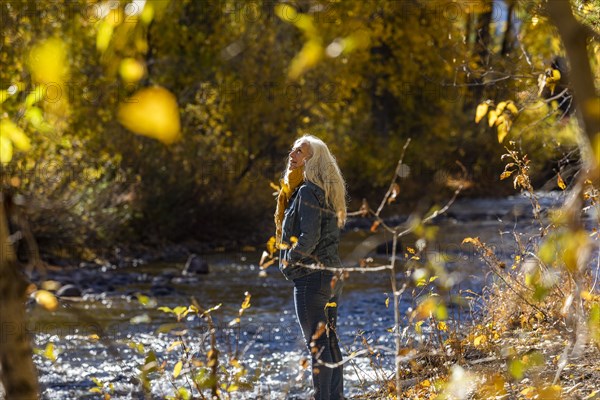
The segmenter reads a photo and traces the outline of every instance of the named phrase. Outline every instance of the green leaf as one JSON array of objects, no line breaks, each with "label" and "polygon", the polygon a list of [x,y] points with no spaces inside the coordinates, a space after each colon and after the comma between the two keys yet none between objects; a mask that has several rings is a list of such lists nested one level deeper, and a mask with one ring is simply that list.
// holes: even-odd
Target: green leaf
[{"label": "green leaf", "polygon": [[156,331],[156,333],[168,333],[172,331],[177,329],[181,329],[183,327],[182,324],[178,323],[171,323],[167,324],[163,324],[158,327]]},{"label": "green leaf", "polygon": [[142,294],[137,292],[136,296],[138,300],[139,303],[145,307],[150,308],[152,308],[156,306],[156,299],[153,298]]},{"label": "green leaf", "polygon": [[436,311],[436,318],[439,320],[444,320],[448,319],[448,313],[445,304],[441,303],[439,303],[436,308],[435,313]]},{"label": "green leaf", "polygon": [[147,355],[144,362],[143,366],[141,368],[144,373],[156,372],[158,369],[158,364],[156,355],[153,351],[149,351]]},{"label": "green leaf", "polygon": [[177,393],[179,397],[183,400],[189,400],[191,397],[190,393],[187,389],[183,387],[179,387]]},{"label": "green leaf", "polygon": [[524,367],[523,363],[519,360],[514,360],[509,363],[508,370],[511,375],[517,380],[521,380],[523,378],[524,372]]}]

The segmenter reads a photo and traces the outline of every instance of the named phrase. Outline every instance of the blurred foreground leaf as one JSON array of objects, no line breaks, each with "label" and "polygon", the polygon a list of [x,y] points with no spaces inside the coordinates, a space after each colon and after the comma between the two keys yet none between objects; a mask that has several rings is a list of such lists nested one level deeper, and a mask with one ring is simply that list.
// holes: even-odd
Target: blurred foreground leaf
[{"label": "blurred foreground leaf", "polygon": [[166,144],[170,144],[180,139],[180,119],[177,101],[174,95],[166,89],[156,86],[155,87],[145,88],[140,90],[120,105],[118,112],[118,118],[120,123],[128,129],[138,134],[150,137],[158,140]]},{"label": "blurred foreground leaf", "polygon": [[64,42],[58,38],[51,38],[33,47],[29,54],[28,62],[32,75],[34,81],[42,83],[56,83],[64,81],[68,74],[70,64],[67,59],[67,48]]}]

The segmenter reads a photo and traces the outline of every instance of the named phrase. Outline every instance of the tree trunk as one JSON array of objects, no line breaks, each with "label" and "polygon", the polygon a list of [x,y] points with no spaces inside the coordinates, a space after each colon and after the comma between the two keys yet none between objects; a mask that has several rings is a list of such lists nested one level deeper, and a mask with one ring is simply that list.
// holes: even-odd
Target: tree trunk
[{"label": "tree trunk", "polygon": [[12,246],[9,240],[9,233],[4,194],[0,194],[0,338],[0,376],[6,399],[25,400],[38,398],[38,385],[36,371],[32,358],[32,351],[25,322],[25,305],[27,282],[20,273]]},{"label": "tree trunk", "polygon": [[[596,92],[593,75],[587,49],[587,43],[590,37],[589,31],[573,17],[570,1],[560,1],[552,0],[547,2],[547,11],[557,28],[565,48],[571,71],[570,77],[574,93],[574,101],[578,116],[585,134],[585,141],[599,146],[600,126],[600,99]],[[588,149],[584,149],[585,143],[582,149],[583,156],[592,172],[591,178],[598,180],[598,162]],[[596,149],[596,157],[598,154]]]},{"label": "tree trunk", "polygon": [[501,54],[505,57],[508,57],[512,51],[514,42],[513,14],[515,6],[514,1],[508,5],[507,16],[506,28],[505,33],[503,40],[502,46],[502,50]]},{"label": "tree trunk", "polygon": [[477,63],[478,69],[474,72],[474,76],[470,83],[476,84],[471,87],[469,101],[465,101],[464,110],[475,107],[481,101],[485,87],[483,83],[482,74],[486,71],[489,64],[489,58],[491,54],[489,48],[491,40],[490,26],[492,22],[493,13],[492,2],[487,0],[488,10],[476,17],[475,28],[475,36],[473,50],[473,55],[477,57]]},{"label": "tree trunk", "polygon": [[[549,0],[546,4],[546,10],[556,26],[565,48],[571,71],[569,75],[573,89],[574,102],[583,133],[579,145],[584,163],[583,167],[576,184],[562,209],[567,219],[567,230],[574,233],[586,230],[581,218],[583,201],[584,180],[593,179],[597,185],[599,178],[599,168],[598,163],[599,149],[592,149],[589,144],[600,146],[600,99],[597,95],[587,48],[587,43],[591,33],[573,17],[570,1],[562,0]],[[574,311],[574,317],[568,320],[573,328],[573,335],[571,340],[573,344],[573,349],[567,356],[567,361],[571,356],[576,357],[580,356],[583,346],[577,345],[589,330],[586,313],[581,300],[582,286],[584,279],[584,271],[587,270],[591,252],[583,246],[578,249],[577,260],[577,268],[572,278],[575,284],[573,296],[576,300],[573,305]],[[556,374],[555,383],[559,378],[559,373]]]}]

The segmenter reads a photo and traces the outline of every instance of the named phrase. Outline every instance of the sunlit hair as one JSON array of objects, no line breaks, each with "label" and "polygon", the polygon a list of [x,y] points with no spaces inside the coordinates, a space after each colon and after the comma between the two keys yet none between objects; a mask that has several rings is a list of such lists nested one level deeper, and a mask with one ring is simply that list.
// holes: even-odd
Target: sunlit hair
[{"label": "sunlit hair", "polygon": [[[306,161],[304,167],[304,179],[315,184],[324,190],[326,202],[326,205],[334,210],[338,219],[338,226],[341,227],[345,224],[347,215],[346,194],[346,187],[345,182],[334,156],[332,155],[327,146],[322,140],[312,135],[305,135],[296,140],[292,148],[295,148],[305,143],[309,144],[309,157]],[[287,169],[285,175],[285,181],[288,181],[287,177],[290,171]]]}]

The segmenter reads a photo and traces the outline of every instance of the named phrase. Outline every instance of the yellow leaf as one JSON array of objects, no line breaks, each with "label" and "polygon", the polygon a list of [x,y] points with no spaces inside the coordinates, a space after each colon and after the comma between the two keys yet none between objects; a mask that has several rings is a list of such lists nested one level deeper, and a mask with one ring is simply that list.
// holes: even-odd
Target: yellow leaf
[{"label": "yellow leaf", "polygon": [[250,307],[251,305],[250,301],[251,297],[251,295],[249,292],[245,292],[245,298],[241,306],[242,309],[244,310]]},{"label": "yellow leaf", "polygon": [[303,47],[290,64],[288,75],[290,79],[295,80],[297,79],[308,70],[312,68],[320,61],[323,56],[324,50],[320,40],[312,39],[305,43]]},{"label": "yellow leaf", "polygon": [[500,374],[497,373],[487,378],[486,381],[479,390],[477,398],[486,399],[498,398],[499,396],[503,396],[506,394],[505,383],[504,377]]},{"label": "yellow leaf", "polygon": [[114,26],[110,23],[105,20],[99,23],[98,27],[98,31],[96,35],[96,47],[98,51],[103,52],[107,49],[110,43],[114,30]]},{"label": "yellow leaf", "polygon": [[167,350],[165,351],[170,352],[176,347],[180,345],[182,345],[183,342],[181,341],[174,341],[167,349]]},{"label": "yellow leaf", "polygon": [[279,191],[282,189],[279,186],[272,182],[269,182],[270,187],[274,189],[275,191]]},{"label": "yellow leaf", "polygon": [[390,299],[388,296],[385,301],[385,305],[387,309],[389,306]]},{"label": "yellow leaf", "polygon": [[0,162],[5,163],[7,163],[11,161],[13,154],[13,149],[12,142],[6,137],[2,135],[0,135]]},{"label": "yellow leaf", "polygon": [[[38,85],[32,90],[31,90],[25,99],[25,105],[27,108],[27,112],[31,113],[31,108],[34,104],[43,100],[44,98],[44,85]],[[38,109],[35,111],[39,112],[41,119],[41,111],[42,110]],[[28,120],[33,120],[33,118],[29,117]],[[34,123],[35,126],[35,122]]]},{"label": "yellow leaf", "polygon": [[266,246],[271,256],[273,255],[276,250],[276,245],[275,247],[276,242],[276,238],[272,236],[269,239],[267,242]]},{"label": "yellow leaf", "polygon": [[328,302],[325,306],[325,308],[335,308],[337,307],[337,303],[335,302]]},{"label": "yellow leaf", "polygon": [[48,343],[44,351],[44,357],[54,362],[55,360],[56,362],[56,356],[53,343]]},{"label": "yellow leaf", "polygon": [[507,120],[504,120],[498,125],[497,130],[498,142],[501,144],[507,135],[509,130],[509,126]]},{"label": "yellow leaf", "polygon": [[278,17],[284,21],[289,22],[293,22],[297,20],[298,14],[295,8],[288,4],[280,3],[275,6],[275,13]]},{"label": "yellow leaf", "polygon": [[489,106],[487,102],[485,102],[478,105],[476,110],[475,123],[479,123],[487,113]]},{"label": "yellow leaf", "polygon": [[573,273],[578,270],[579,265],[580,255],[585,247],[588,243],[588,236],[586,232],[580,229],[579,231],[568,234],[564,234],[559,240],[560,252],[561,250],[560,258],[569,272]]},{"label": "yellow leaf", "polygon": [[557,69],[552,69],[551,73],[551,77],[554,82],[558,82],[561,78],[561,74],[559,70]]},{"label": "yellow leaf", "polygon": [[4,103],[10,96],[8,90],[0,90],[0,104]]},{"label": "yellow leaf", "polygon": [[527,398],[533,398],[533,396],[535,396],[536,391],[535,387],[531,386],[527,386],[522,390],[519,393]]},{"label": "yellow leaf", "polygon": [[481,345],[487,342],[487,336],[483,335],[478,335],[480,336],[475,337],[473,342],[476,347]]},{"label": "yellow leaf", "polygon": [[438,303],[435,310],[435,317],[439,320],[445,320],[448,318],[448,314],[447,309],[444,303]]},{"label": "yellow leaf", "polygon": [[416,322],[415,325],[415,331],[420,334],[422,332],[422,328],[421,327],[424,322],[423,320]]},{"label": "yellow leaf", "polygon": [[476,246],[480,246],[481,244],[480,240],[477,236],[476,238],[467,237],[463,239],[462,244],[469,243],[470,243]]},{"label": "yellow leaf", "polygon": [[519,112],[518,108],[515,105],[512,101],[509,101],[507,104],[506,108],[514,115],[516,116]]},{"label": "yellow leaf", "polygon": [[186,311],[188,311],[188,307],[182,306],[178,306],[173,309],[173,313],[177,316],[183,316]]},{"label": "yellow leaf", "polygon": [[441,331],[447,331],[447,324],[445,322],[441,321],[439,323],[438,321],[437,329]]},{"label": "yellow leaf", "polygon": [[137,82],[145,76],[146,69],[143,63],[133,58],[126,58],[121,61],[119,68],[119,72],[123,80],[128,83],[133,83]]},{"label": "yellow leaf", "polygon": [[514,171],[510,171],[511,170],[507,171],[504,171],[500,176],[500,180],[503,180],[509,178]]},{"label": "yellow leaf", "polygon": [[557,385],[553,385],[549,387],[548,387],[538,390],[538,397],[539,399],[550,400],[558,400],[562,399],[562,398],[561,394],[562,390],[561,386]]},{"label": "yellow leaf", "polygon": [[495,126],[494,125],[495,123],[498,118],[498,114],[495,110],[491,110],[488,114],[488,121],[489,127]]},{"label": "yellow leaf", "polygon": [[41,83],[51,83],[55,84],[64,81],[67,77],[70,63],[68,61],[66,44],[60,38],[50,38],[34,46],[29,55],[28,62],[32,75],[34,81]]},{"label": "yellow leaf", "polygon": [[496,108],[496,113],[499,115],[501,115],[506,107],[507,106],[507,102],[503,101],[499,103]]},{"label": "yellow leaf", "polygon": [[55,311],[58,306],[58,302],[55,296],[50,291],[43,290],[36,291],[34,296],[37,303],[41,305],[44,308],[49,311]]},{"label": "yellow leaf", "polygon": [[184,387],[182,386],[177,389],[177,399],[188,400],[192,399],[191,398],[191,395],[189,391]]},{"label": "yellow leaf", "polygon": [[417,306],[416,311],[416,315],[419,320],[425,319],[430,317],[436,309],[437,305],[437,300],[430,297]]},{"label": "yellow leaf", "polygon": [[173,372],[173,378],[177,378],[180,375],[183,365],[182,361],[178,361],[175,366]]},{"label": "yellow leaf", "polygon": [[24,151],[28,151],[31,147],[29,139],[21,128],[20,128],[14,123],[8,119],[5,118],[0,121],[0,135],[8,137],[17,148]]},{"label": "yellow leaf", "polygon": [[142,89],[137,92],[130,98],[120,104],[118,112],[118,118],[120,123],[128,129],[138,134],[154,138],[166,144],[170,144],[180,139],[180,119],[177,101],[174,95],[166,89],[157,86]]},{"label": "yellow leaf", "polygon": [[232,392],[237,391],[239,390],[239,386],[235,384],[232,384],[227,387],[227,392]]},{"label": "yellow leaf", "polygon": [[[44,121],[43,113],[41,109],[30,104],[27,109],[24,116],[27,121],[35,128],[38,129],[42,128]],[[32,104],[37,101],[35,97],[30,94],[26,99],[26,102],[30,101]]]},{"label": "yellow leaf", "polygon": [[566,189],[566,185],[563,179],[560,174],[557,174],[557,185],[558,185],[560,189],[564,190]]}]

